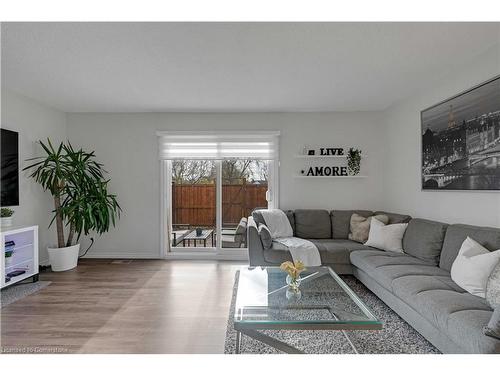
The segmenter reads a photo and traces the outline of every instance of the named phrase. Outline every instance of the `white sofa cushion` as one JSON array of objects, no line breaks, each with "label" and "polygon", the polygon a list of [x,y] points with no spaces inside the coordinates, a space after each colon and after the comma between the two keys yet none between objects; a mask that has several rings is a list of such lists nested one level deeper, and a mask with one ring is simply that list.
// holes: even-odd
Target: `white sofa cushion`
[{"label": "white sofa cushion", "polygon": [[452,265],[451,272],[451,278],[457,285],[473,295],[485,298],[487,281],[494,268],[500,260],[500,250],[490,251],[468,236],[463,243],[455,260]]},{"label": "white sofa cushion", "polygon": [[403,253],[402,240],[408,224],[405,223],[386,225],[374,217],[372,217],[368,239],[365,245],[377,248],[382,250]]}]

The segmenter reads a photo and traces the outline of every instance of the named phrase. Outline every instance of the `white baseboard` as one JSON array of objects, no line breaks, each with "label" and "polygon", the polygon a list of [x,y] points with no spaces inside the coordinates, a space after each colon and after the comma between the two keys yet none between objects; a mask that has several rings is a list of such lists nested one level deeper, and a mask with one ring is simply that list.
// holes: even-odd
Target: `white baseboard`
[{"label": "white baseboard", "polygon": [[170,253],[166,255],[165,259],[170,260],[210,260],[233,261],[244,261],[249,262],[248,253],[238,254],[227,254],[205,253],[198,253],[194,252],[188,253],[182,253],[179,252],[175,253]]},{"label": "white baseboard", "polygon": [[151,252],[138,251],[134,252],[124,252],[106,251],[102,251],[96,250],[88,253],[82,258],[89,259],[95,258],[124,259],[161,259],[161,258],[158,252],[153,253]]},{"label": "white baseboard", "polygon": [[39,265],[44,266],[49,266],[50,264],[50,262],[48,258],[44,258],[39,260]]},{"label": "white baseboard", "polygon": [[[87,259],[147,259],[188,260],[222,260],[247,261],[249,260],[247,251],[229,252],[224,254],[193,252],[182,252],[170,253],[164,258],[157,253],[139,251],[131,252],[103,251],[96,250],[88,253],[84,258]],[[40,265],[49,265],[50,263],[48,258],[40,261]]]}]

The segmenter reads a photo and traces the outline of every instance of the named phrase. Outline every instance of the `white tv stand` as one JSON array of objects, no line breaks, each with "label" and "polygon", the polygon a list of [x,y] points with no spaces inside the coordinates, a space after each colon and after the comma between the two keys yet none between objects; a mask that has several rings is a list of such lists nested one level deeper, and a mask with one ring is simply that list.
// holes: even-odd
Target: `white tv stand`
[{"label": "white tv stand", "polygon": [[[38,226],[19,227],[13,226],[11,227],[5,227],[0,229],[0,245],[1,251],[0,260],[0,287],[3,288],[11,285],[31,277],[33,278],[33,282],[38,281],[39,264],[38,255]],[[15,245],[13,255],[9,265],[6,265],[5,256],[5,242],[14,241]],[[25,272],[17,276],[8,277],[8,274],[17,270],[24,270]]]}]

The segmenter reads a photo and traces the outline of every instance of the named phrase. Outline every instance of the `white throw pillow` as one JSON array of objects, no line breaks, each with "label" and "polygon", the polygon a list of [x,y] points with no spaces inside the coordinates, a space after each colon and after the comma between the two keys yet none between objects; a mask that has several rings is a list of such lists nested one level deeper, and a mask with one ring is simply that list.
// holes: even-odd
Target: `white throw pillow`
[{"label": "white throw pillow", "polygon": [[374,217],[372,217],[368,239],[365,245],[388,251],[397,252],[403,252],[402,244],[402,240],[408,224],[406,223],[386,225]]},{"label": "white throw pillow", "polygon": [[457,285],[474,295],[485,298],[486,287],[489,276],[500,259],[500,250],[490,251],[468,236],[464,242],[463,242],[457,257],[452,265],[451,272],[451,278]]}]

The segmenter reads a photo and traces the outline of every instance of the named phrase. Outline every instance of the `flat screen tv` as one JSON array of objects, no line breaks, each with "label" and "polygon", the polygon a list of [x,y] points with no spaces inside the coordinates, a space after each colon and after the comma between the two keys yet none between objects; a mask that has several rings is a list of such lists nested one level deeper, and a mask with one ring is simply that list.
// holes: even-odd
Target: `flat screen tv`
[{"label": "flat screen tv", "polygon": [[1,150],[0,148],[1,160],[1,206],[15,206],[19,205],[19,153],[18,134],[17,132],[4,129],[1,129],[0,138]]}]

